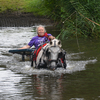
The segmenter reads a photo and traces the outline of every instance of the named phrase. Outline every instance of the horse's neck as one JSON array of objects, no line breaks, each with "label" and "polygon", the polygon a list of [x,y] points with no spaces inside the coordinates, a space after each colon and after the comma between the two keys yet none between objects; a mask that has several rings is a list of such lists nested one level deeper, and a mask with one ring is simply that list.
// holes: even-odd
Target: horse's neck
[{"label": "horse's neck", "polygon": [[45,50],[46,50],[50,47],[49,43],[48,43],[42,48]]}]

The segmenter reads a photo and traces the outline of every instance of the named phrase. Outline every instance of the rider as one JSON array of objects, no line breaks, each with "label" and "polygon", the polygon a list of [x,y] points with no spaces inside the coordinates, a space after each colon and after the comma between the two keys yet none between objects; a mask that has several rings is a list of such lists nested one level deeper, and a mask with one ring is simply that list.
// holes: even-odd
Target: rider
[{"label": "rider", "polygon": [[[47,34],[44,26],[40,25],[38,27],[37,25],[36,31],[38,35],[32,38],[30,42],[29,41],[28,45],[25,46],[19,49],[26,49],[30,48],[34,45],[37,50],[38,50],[38,46],[39,47],[48,41],[53,40],[51,39],[55,39],[55,37],[50,34]],[[65,56],[64,52],[61,53],[64,53],[60,55],[63,55],[60,57],[64,59],[63,60],[64,62]],[[35,55],[34,53],[32,54]],[[32,67],[32,62],[31,65]],[[37,56],[35,56],[35,57],[36,57]],[[33,60],[32,59],[32,61],[33,61]]]},{"label": "rider", "polygon": [[51,40],[56,38],[50,34],[47,34],[46,31],[45,27],[41,25],[39,25],[38,27],[37,25],[36,31],[38,35],[32,38],[30,42],[29,41],[28,45],[25,46],[19,49],[26,49],[30,48],[34,45],[36,49],[41,45],[45,43],[47,41],[49,41],[49,38]]}]

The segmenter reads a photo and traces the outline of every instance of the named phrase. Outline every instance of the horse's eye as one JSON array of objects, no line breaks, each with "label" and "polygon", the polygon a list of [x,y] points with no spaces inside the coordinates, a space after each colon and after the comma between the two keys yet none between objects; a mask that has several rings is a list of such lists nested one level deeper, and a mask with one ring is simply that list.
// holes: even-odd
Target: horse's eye
[{"label": "horse's eye", "polygon": [[52,45],[52,42],[50,42],[50,45]]}]

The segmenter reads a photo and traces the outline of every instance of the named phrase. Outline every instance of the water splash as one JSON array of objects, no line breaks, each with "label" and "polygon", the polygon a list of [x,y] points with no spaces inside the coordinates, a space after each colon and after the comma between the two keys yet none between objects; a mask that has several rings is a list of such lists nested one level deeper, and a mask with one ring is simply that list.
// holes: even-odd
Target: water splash
[{"label": "water splash", "polygon": [[49,75],[50,74],[54,76],[68,73],[69,74],[73,73],[74,72],[81,71],[86,69],[86,65],[90,63],[94,63],[98,60],[95,59],[93,60],[79,61],[67,61],[67,65],[66,69],[62,68],[59,68],[53,71],[45,69],[36,69],[30,66],[30,62],[29,61],[25,62],[17,62],[15,63],[14,61],[13,65],[11,62],[9,69],[10,67],[10,70],[15,71],[19,73],[21,73],[31,75],[43,75],[41,74],[45,75]]},{"label": "water splash", "polygon": [[55,75],[59,74],[72,73],[77,71],[81,71],[86,69],[86,65],[90,63],[95,63],[97,60],[94,58],[93,60],[89,59],[91,60],[82,60],[81,55],[84,55],[84,52],[77,53],[73,53],[67,54],[67,62],[66,60],[67,64],[67,68],[66,69],[60,68],[54,71],[44,69],[38,70],[40,69],[34,69],[30,67],[31,63],[30,61],[22,62],[21,59],[21,55],[13,54],[8,53],[9,50],[12,49],[16,49],[21,47],[27,44],[34,35],[36,35],[34,31],[33,33],[34,28],[32,27],[4,27],[0,29],[0,37],[2,41],[0,41],[0,62],[2,65],[6,65],[6,67],[13,71],[18,72],[16,73],[21,73],[30,75],[35,74],[48,74]]}]

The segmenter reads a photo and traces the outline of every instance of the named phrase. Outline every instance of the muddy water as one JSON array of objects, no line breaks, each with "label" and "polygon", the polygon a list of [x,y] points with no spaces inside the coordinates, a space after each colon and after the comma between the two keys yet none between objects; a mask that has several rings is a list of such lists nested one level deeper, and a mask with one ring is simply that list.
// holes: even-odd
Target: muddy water
[{"label": "muddy water", "polygon": [[[26,61],[24,63],[21,59],[21,55],[13,54],[7,52],[11,49],[17,49],[27,44],[33,36],[37,35],[34,31],[34,27],[1,27],[0,30],[0,100],[99,100],[100,98],[100,47],[100,40],[86,40],[80,39],[78,40],[79,46],[77,44],[76,39],[71,39],[63,40],[62,43],[63,47],[61,47],[67,51],[67,69],[58,69],[54,71],[45,70],[41,69],[41,70],[31,68],[30,66],[30,62],[28,57],[26,57]],[[48,30],[47,31],[55,35],[56,37],[57,33],[57,32],[48,28]]]}]

